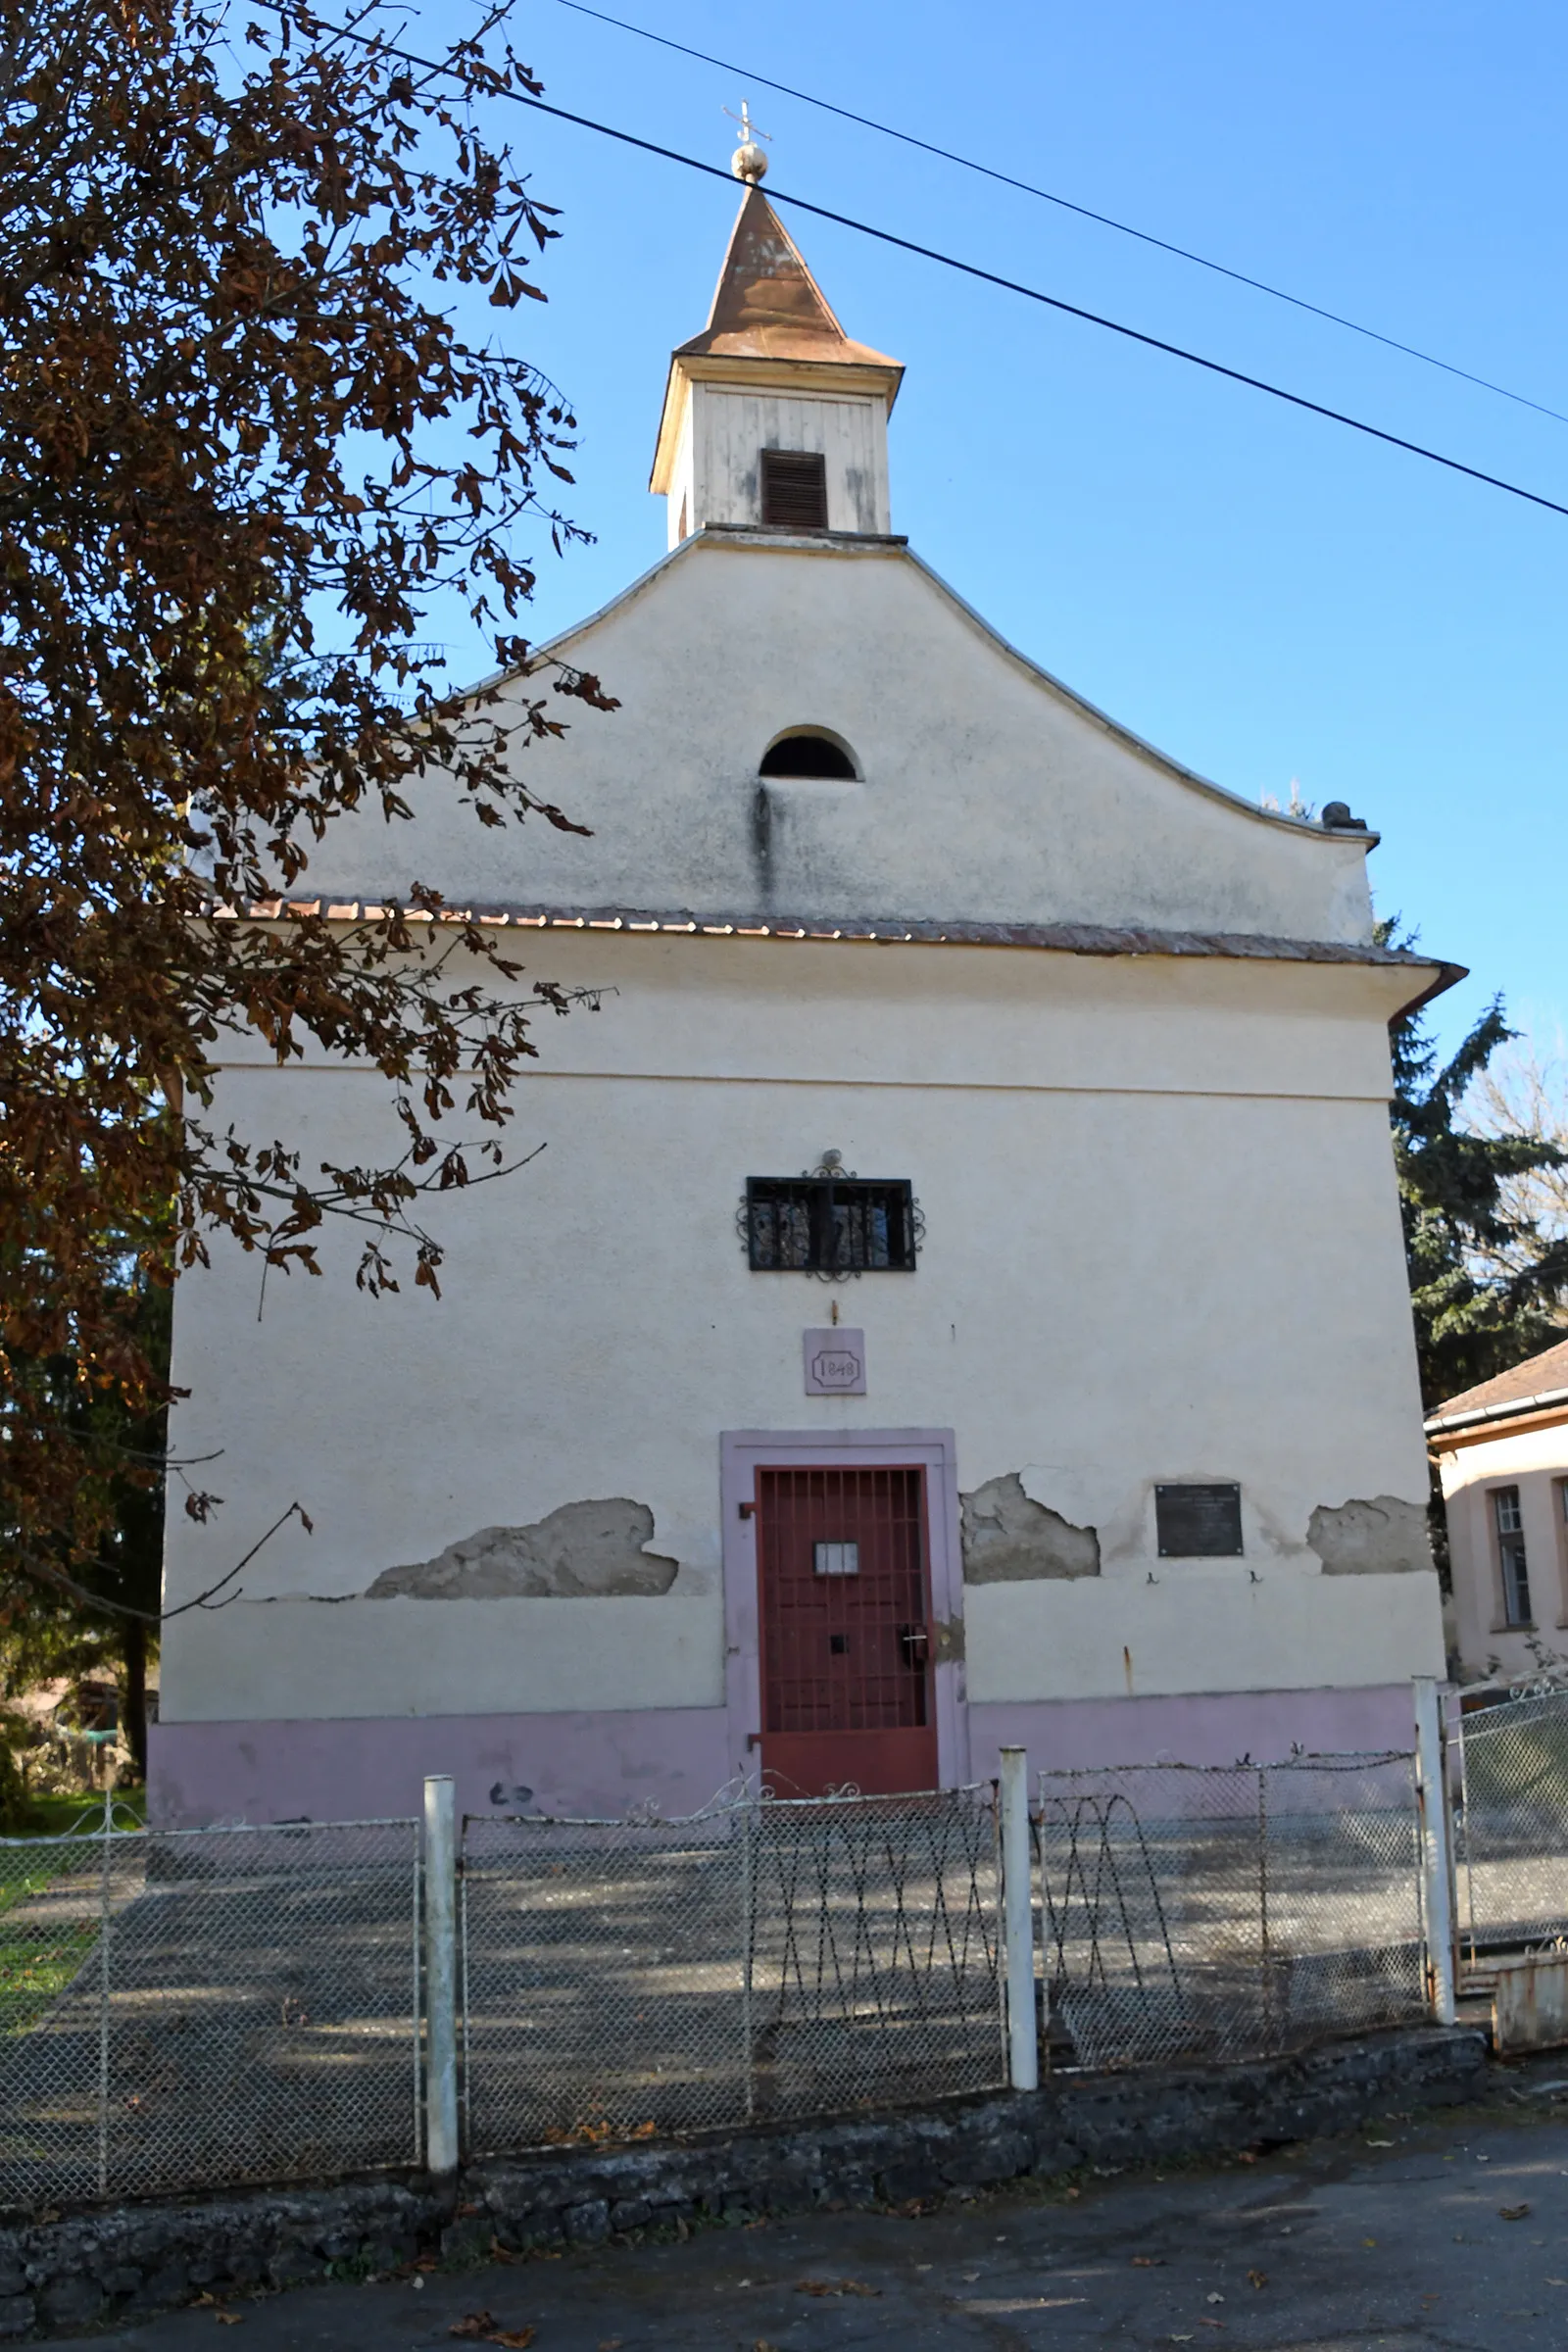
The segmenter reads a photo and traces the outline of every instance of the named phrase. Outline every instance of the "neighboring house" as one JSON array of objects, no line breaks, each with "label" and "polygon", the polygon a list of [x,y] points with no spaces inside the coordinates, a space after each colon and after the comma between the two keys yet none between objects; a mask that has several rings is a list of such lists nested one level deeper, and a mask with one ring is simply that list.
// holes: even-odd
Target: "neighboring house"
[{"label": "neighboring house", "polygon": [[[167,1602],[192,1598],[296,1496],[310,1510],[246,1567],[240,1598],[168,1626],[151,1800],[164,1821],[408,1813],[425,1772],[453,1772],[466,1808],[690,1809],[760,1767],[783,1789],[931,1788],[994,1772],[1000,1742],[1025,1740],[1038,1764],[1378,1746],[1409,1736],[1409,1677],[1445,1664],[1425,1518],[1427,1473],[1388,1116],[1390,1020],[1447,983],[1449,967],[1375,944],[1364,860],[1375,840],[1337,805],[1315,825],[1260,810],[1155,752],[1004,643],[893,533],[886,447],[899,365],[848,339],[759,191],[745,198],[707,330],[673,355],[653,485],[668,499],[669,555],[555,650],[598,672],[621,704],[527,758],[593,836],[487,831],[431,788],[408,826],[342,822],[315,856],[311,883],[334,915],[425,881],[491,919],[533,978],[602,993],[601,1009],[546,1022],[514,1131],[527,1170],[440,1200],[444,1300],[356,1293],[357,1234],[327,1238],[328,1280],[272,1278],[258,1321],[258,1265],[229,1250],[179,1281],[174,1344],[180,1451],[220,1457],[221,1533],[172,1517]],[[279,1069],[246,1039],[222,1074],[220,1114],[341,1164],[376,1153],[394,1129],[383,1083],[318,1056]]]},{"label": "neighboring house", "polygon": [[1517,1676],[1550,1660],[1568,1657],[1568,1339],[1507,1371],[1442,1403],[1426,1422],[1429,1445],[1439,1463],[1448,1528],[1456,1643],[1462,1674]]}]

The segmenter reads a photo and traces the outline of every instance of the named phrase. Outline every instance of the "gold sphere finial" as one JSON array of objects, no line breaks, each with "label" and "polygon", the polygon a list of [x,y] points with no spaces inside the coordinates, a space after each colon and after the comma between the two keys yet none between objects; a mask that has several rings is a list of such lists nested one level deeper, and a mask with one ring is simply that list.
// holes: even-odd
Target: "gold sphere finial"
[{"label": "gold sphere finial", "polygon": [[725,114],[739,125],[738,143],[730,160],[730,168],[735,176],[754,187],[760,184],[768,168],[767,159],[757,140],[770,140],[771,135],[753,126],[747,102],[743,100],[739,116],[726,107]]}]

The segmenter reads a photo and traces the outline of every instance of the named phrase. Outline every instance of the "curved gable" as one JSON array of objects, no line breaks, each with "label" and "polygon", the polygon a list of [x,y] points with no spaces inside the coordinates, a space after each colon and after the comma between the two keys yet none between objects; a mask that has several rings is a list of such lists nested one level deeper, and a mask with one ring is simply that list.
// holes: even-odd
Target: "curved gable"
[{"label": "curved gable", "polygon": [[[575,712],[564,740],[521,753],[551,798],[594,829],[591,838],[556,835],[542,825],[487,833],[431,788],[418,796],[416,826],[341,829],[313,862],[313,886],[356,896],[400,889],[414,870],[452,899],[688,908],[697,915],[790,913],[833,922],[899,916],[918,921],[1151,928],[1355,943],[1372,937],[1363,836],[1335,835],[1256,809],[1168,760],[1095,710],[1002,640],[902,543],[708,531],[685,543],[611,605],[543,651],[592,667],[621,703],[613,713]],[[814,729],[850,748],[858,778],[759,777],[763,750],[794,729]]]}]

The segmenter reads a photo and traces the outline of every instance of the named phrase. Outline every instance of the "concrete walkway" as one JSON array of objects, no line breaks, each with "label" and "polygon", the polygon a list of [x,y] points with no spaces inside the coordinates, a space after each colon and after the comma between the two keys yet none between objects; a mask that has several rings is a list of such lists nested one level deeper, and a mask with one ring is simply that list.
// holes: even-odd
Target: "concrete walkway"
[{"label": "concrete walkway", "polygon": [[697,2232],[684,2243],[645,2244],[361,2284],[335,2284],[148,2321],[111,2340],[130,2352],[196,2352],[220,2339],[232,2352],[445,2352],[486,2334],[517,2346],[532,2327],[534,2352],[842,2352],[868,2345],[951,2352],[1077,2352],[1092,2345],[1254,2347],[1260,2352],[1564,2352],[1568,2331],[1568,2082],[1559,2105],[1542,2086],[1568,2073],[1562,2057],[1502,2082],[1489,2107],[1428,2120],[1390,2117],[1347,2140],[1311,2143],[1248,2164],[1084,2180],[1079,2190],[1007,2188],[927,2216],[842,2214]]}]

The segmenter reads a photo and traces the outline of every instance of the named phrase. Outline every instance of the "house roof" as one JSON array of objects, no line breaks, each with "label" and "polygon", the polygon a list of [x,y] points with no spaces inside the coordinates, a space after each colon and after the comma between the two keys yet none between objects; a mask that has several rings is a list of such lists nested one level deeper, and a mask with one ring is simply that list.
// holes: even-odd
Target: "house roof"
[{"label": "house roof", "polygon": [[677,348],[675,358],[733,358],[758,361],[792,361],[902,369],[898,362],[847,336],[790,236],[759,187],[752,186],[743,202],[721,270],[707,328]]},{"label": "house roof", "polygon": [[1568,1412],[1568,1337],[1503,1373],[1443,1401],[1424,1424],[1431,1435],[1478,1422],[1507,1419],[1559,1406]]},{"label": "house roof", "polygon": [[[1402,1009],[1408,1011],[1466,975],[1462,969],[1411,952],[1369,944],[1067,923],[1041,925],[872,917],[838,920],[759,912],[704,913],[605,906],[575,908],[476,902],[432,909],[402,905],[407,920],[522,928],[880,945],[956,946],[1022,949],[1097,956],[1210,958],[1365,966],[1437,974]],[[210,911],[220,919],[280,920],[322,917],[333,922],[374,922],[384,918],[389,903],[368,899],[278,899],[232,905],[214,903]]]}]

